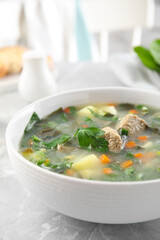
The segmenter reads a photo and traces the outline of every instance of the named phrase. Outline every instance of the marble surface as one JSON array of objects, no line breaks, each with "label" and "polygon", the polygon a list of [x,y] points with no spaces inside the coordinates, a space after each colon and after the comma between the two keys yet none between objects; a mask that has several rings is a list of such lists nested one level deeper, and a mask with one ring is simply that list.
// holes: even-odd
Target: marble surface
[{"label": "marble surface", "polygon": [[[65,216],[44,205],[40,201],[40,199],[35,199],[22,186],[12,168],[7,152],[5,140],[5,133],[6,127],[11,117],[20,109],[27,105],[27,104],[19,95],[16,84],[10,86],[8,85],[6,89],[0,89],[0,240],[59,240],[140,240],[160,240],[160,219],[148,222],[136,224],[121,225],[99,224],[82,221]],[[59,66],[59,74],[58,81],[59,91],[67,89],[82,87],[107,86],[123,86],[118,79],[110,69],[104,64],[81,63],[72,65],[64,64]]]}]

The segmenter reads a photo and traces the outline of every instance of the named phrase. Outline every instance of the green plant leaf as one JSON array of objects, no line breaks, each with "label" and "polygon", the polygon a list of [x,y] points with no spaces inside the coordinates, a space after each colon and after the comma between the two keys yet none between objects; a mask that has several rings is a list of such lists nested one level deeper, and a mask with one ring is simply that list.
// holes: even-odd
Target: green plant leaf
[{"label": "green plant leaf", "polygon": [[97,123],[90,118],[88,117],[84,117],[83,119],[88,126],[91,127],[99,127]]},{"label": "green plant leaf", "polygon": [[120,135],[122,136],[123,135],[128,136],[128,130],[123,128],[122,127],[119,131]]},{"label": "green plant leaf", "polygon": [[126,103],[122,103],[117,106],[120,107],[121,110],[127,110],[134,109],[135,104],[134,106],[134,104]]},{"label": "green plant leaf", "polygon": [[160,39],[155,39],[157,40],[152,41],[150,45],[150,52],[156,63],[160,65]]},{"label": "green plant leaf", "polygon": [[30,131],[33,127],[35,124],[36,123],[39,121],[40,121],[40,119],[37,113],[35,112],[34,112],[31,117],[24,131],[26,133]]},{"label": "green plant leaf", "polygon": [[96,118],[107,121],[114,122],[118,120],[118,118],[115,114],[115,116],[110,115],[112,114],[107,114],[103,116],[96,113],[92,110],[93,109],[88,108],[92,115]]},{"label": "green plant leaf", "polygon": [[128,159],[135,159],[134,155],[135,154],[128,152],[125,157]]},{"label": "green plant leaf", "polygon": [[67,134],[62,134],[61,136],[56,138],[50,142],[48,143],[44,143],[44,147],[45,146],[49,149],[54,148],[59,144],[61,144],[67,142],[71,137]]},{"label": "green plant leaf", "polygon": [[56,147],[57,147],[58,144],[61,144],[67,142],[71,137],[67,134],[62,134],[61,136],[57,137],[50,142],[47,142],[43,141],[35,135],[32,137],[33,143],[34,148],[41,148],[43,147],[48,149],[52,149]]},{"label": "green plant leaf", "polygon": [[64,112],[62,108],[60,108],[58,109],[52,113],[48,116],[49,121],[53,121],[59,124],[64,123],[66,123],[68,121],[67,116]]},{"label": "green plant leaf", "polygon": [[73,163],[72,162],[64,161],[66,162],[55,163],[51,164],[51,169],[55,172],[59,173],[63,172],[67,169],[70,169]]},{"label": "green plant leaf", "polygon": [[140,110],[141,112],[148,113],[149,112],[149,108],[145,105],[139,104],[137,106],[136,104],[136,109]]},{"label": "green plant leaf", "polygon": [[98,128],[92,127],[90,128],[79,128],[75,134],[77,137],[79,144],[80,147],[89,148],[87,149],[92,149],[99,152],[104,152],[108,151],[108,142],[103,138],[101,137],[103,136],[105,132]]},{"label": "green plant leaf", "polygon": [[155,71],[160,72],[160,65],[157,64],[151,54],[149,50],[143,47],[139,46],[137,47],[135,47],[134,50],[137,54],[143,64],[148,68]]},{"label": "green plant leaf", "polygon": [[135,168],[134,167],[130,167],[126,169],[125,170],[125,174],[131,177],[132,177],[135,172]]},{"label": "green plant leaf", "polygon": [[75,116],[76,114],[76,108],[74,106],[70,106],[69,108],[72,115]]}]

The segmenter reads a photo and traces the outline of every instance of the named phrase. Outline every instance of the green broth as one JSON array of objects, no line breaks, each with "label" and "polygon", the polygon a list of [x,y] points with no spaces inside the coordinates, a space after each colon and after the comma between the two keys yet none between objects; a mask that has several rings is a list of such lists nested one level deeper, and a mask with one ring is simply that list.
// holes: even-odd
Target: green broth
[{"label": "green broth", "polygon": [[[36,113],[34,113],[24,131],[20,144],[19,151],[25,158],[38,166],[54,172],[68,176],[92,180],[111,181],[140,181],[160,178],[160,110],[149,106],[142,105],[113,103],[115,104],[95,104],[87,106],[71,106],[64,109],[60,108],[41,120]],[[128,137],[128,131],[122,128],[121,137],[125,139],[124,148],[118,153],[112,152],[109,148],[108,142],[104,137],[104,131],[101,129],[108,126],[116,130],[118,122],[128,114],[135,114],[147,123],[147,127],[134,137]]]}]

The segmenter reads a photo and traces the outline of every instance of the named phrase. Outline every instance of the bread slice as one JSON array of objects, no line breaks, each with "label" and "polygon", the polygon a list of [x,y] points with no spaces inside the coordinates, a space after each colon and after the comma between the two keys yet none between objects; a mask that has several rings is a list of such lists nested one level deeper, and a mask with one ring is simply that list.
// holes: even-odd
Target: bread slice
[{"label": "bread slice", "polygon": [[[9,74],[11,74],[20,73],[22,69],[23,61],[22,56],[23,58],[23,54],[28,50],[26,47],[20,46],[14,46],[10,47],[0,48],[0,78],[1,78]],[[46,56],[46,58],[47,63],[48,67],[52,72],[54,69],[54,63],[52,57],[50,55]]]},{"label": "bread slice", "polygon": [[0,77],[3,77],[8,74],[19,73],[22,69],[22,57],[24,52],[28,49],[22,46],[12,46],[14,47],[10,47],[0,48]]}]

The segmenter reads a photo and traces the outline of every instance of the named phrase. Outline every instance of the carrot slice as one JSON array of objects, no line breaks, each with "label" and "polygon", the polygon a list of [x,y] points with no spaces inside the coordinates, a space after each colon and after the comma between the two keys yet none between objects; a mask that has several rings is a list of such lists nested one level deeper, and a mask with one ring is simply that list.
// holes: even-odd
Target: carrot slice
[{"label": "carrot slice", "polygon": [[69,176],[73,176],[74,172],[72,169],[67,169],[66,171],[66,175]]},{"label": "carrot slice", "polygon": [[137,140],[144,141],[145,141],[149,138],[146,136],[141,136],[137,138],[139,139]]},{"label": "carrot slice", "polygon": [[133,155],[135,156],[133,157],[139,158],[143,158],[144,155],[141,153],[137,153]]},{"label": "carrot slice", "polygon": [[147,162],[152,159],[156,156],[156,154],[152,152],[147,152],[149,153],[145,153],[143,156],[142,160],[144,163]]},{"label": "carrot slice", "polygon": [[134,109],[132,109],[128,112],[131,114],[138,114],[138,111]]},{"label": "carrot slice", "polygon": [[103,154],[100,156],[100,161],[104,164],[110,163],[111,161],[107,155]]},{"label": "carrot slice", "polygon": [[129,141],[131,142],[128,142],[125,144],[126,148],[132,148],[136,147],[136,143],[133,141]]},{"label": "carrot slice", "polygon": [[69,107],[68,107],[63,110],[63,111],[68,114],[70,113],[70,111]]},{"label": "carrot slice", "polygon": [[110,168],[105,168],[101,171],[103,171],[103,173],[108,174],[112,174],[113,172],[114,171]]},{"label": "carrot slice", "polygon": [[46,163],[46,165],[49,161],[49,159],[46,159],[44,163]]},{"label": "carrot slice", "polygon": [[125,169],[133,165],[133,162],[130,160],[123,162],[121,165],[122,168]]},{"label": "carrot slice", "polygon": [[116,107],[118,105],[114,103],[108,103],[107,106],[112,106]]},{"label": "carrot slice", "polygon": [[86,128],[88,127],[88,125],[84,125],[81,127]]}]

